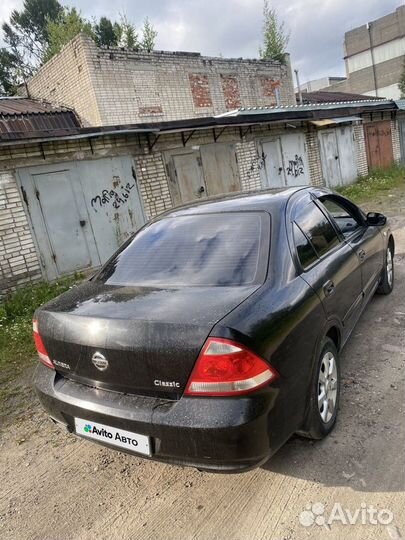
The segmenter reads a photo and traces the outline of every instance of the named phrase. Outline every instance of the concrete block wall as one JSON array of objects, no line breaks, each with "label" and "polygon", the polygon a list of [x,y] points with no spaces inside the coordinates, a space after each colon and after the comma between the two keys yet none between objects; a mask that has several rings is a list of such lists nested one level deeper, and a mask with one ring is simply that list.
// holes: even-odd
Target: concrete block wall
[{"label": "concrete block wall", "polygon": [[0,171],[0,297],[8,290],[14,290],[19,286],[31,281],[38,281],[42,279],[42,275],[36,249],[15,178],[13,173],[6,171]]},{"label": "concrete block wall", "polygon": [[345,45],[345,55],[348,56],[362,52],[370,47],[370,38],[374,47],[405,35],[405,6],[400,6],[395,11],[369,23],[369,29],[366,24],[353,29],[345,33],[344,43]]},{"label": "concrete block wall", "polygon": [[99,48],[88,36],[78,35],[63,48],[61,52],[44,65],[28,83],[29,92],[34,97],[73,107],[86,124],[97,125],[108,125],[173,120],[219,114],[238,107],[269,106],[276,104],[276,92],[282,105],[295,105],[295,97],[290,63],[283,65],[269,61],[205,57],[197,53],[154,51],[150,53],[114,48]]}]

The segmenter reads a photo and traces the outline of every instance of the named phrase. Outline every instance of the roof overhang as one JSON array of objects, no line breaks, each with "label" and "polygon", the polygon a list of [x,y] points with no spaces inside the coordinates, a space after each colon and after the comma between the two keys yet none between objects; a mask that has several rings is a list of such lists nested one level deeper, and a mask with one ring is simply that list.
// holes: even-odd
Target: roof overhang
[{"label": "roof overhang", "polygon": [[344,117],[332,118],[328,119],[314,120],[310,121],[311,124],[316,126],[318,127],[322,127],[336,125],[346,123],[358,123],[362,122],[362,118],[358,116],[347,116],[349,117]]},{"label": "roof overhang", "polygon": [[399,106],[392,100],[371,101],[346,102],[340,103],[282,107],[243,109],[212,117],[195,118],[171,121],[109,126],[87,127],[79,127],[67,133],[38,132],[34,134],[27,133],[25,138],[20,135],[14,139],[9,132],[5,138],[0,137],[0,146],[5,146],[41,143],[59,140],[92,139],[100,137],[113,136],[141,135],[157,137],[164,134],[202,130],[223,130],[228,127],[239,128],[246,128],[250,126],[270,124],[311,122],[325,120],[329,122],[340,123],[347,121],[351,122],[361,114],[373,112],[397,111]]}]

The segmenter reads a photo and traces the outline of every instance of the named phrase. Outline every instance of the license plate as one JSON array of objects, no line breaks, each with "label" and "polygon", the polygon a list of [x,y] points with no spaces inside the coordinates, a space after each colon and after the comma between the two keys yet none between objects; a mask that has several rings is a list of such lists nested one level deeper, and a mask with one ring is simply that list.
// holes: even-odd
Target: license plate
[{"label": "license plate", "polygon": [[76,434],[83,436],[87,438],[105,443],[141,454],[149,456],[151,455],[150,443],[150,438],[147,436],[108,426],[100,423],[77,418],[75,418],[75,428]]}]

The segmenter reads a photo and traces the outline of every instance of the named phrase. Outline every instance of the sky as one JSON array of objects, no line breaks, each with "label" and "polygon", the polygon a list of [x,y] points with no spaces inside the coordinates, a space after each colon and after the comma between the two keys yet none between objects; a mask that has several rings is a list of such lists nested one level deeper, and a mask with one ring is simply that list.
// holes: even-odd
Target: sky
[{"label": "sky", "polygon": [[[147,15],[158,31],[156,49],[194,51],[213,56],[254,58],[258,56],[258,52],[262,39],[262,12],[263,0],[60,0],[62,4],[78,7],[86,18],[106,16],[112,19],[119,19],[119,13],[125,13],[129,19],[139,27]],[[289,51],[291,55],[292,67],[299,70],[301,83],[327,75],[344,76],[343,41],[345,31],[352,29],[393,11],[401,4],[400,0],[272,0],[271,4],[274,8],[290,33]],[[24,0],[0,0],[0,22],[7,20],[12,10],[21,8]]]}]

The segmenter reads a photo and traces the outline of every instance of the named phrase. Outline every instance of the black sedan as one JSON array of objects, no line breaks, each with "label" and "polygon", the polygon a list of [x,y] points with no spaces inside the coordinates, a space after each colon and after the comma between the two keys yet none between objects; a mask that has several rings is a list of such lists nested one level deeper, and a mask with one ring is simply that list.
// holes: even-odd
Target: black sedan
[{"label": "black sedan", "polygon": [[34,319],[34,336],[40,360],[33,380],[40,400],[52,419],[73,433],[107,446],[165,462],[218,471],[242,471],[262,464],[295,433],[319,440],[333,429],[338,411],[340,383],[339,355],[361,314],[376,291],[387,295],[393,290],[394,239],[383,215],[375,213],[366,214],[350,201],[327,190],[309,187],[289,189],[210,200],[174,209],[146,225],[119,250],[94,277],[37,310]]}]

